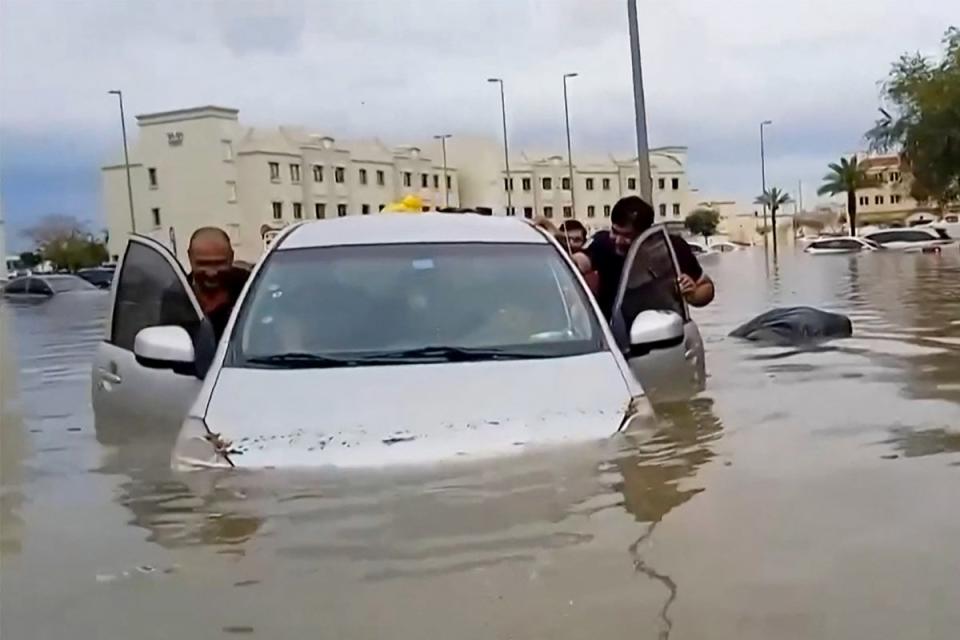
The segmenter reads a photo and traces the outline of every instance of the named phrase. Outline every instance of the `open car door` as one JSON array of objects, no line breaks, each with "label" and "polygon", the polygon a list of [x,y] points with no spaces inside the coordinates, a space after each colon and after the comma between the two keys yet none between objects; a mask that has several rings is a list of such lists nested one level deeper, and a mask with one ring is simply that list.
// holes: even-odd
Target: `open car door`
[{"label": "open car door", "polygon": [[678,278],[680,271],[669,235],[662,226],[655,226],[636,239],[627,255],[611,318],[612,329],[634,375],[647,392],[655,399],[684,398],[702,390],[705,380],[705,367],[702,338],[696,325],[690,317],[687,305],[679,289]]},{"label": "open car door", "polygon": [[183,421],[203,382],[194,375],[175,373],[171,370],[149,368],[138,363],[134,353],[135,338],[143,328],[164,325],[179,325],[192,332],[201,325],[202,313],[183,270],[172,253],[162,245],[146,237],[134,235],[130,239],[114,279],[111,310],[105,337],[98,347],[92,374],[92,399],[98,439],[102,442],[114,443],[145,434],[176,436]]}]

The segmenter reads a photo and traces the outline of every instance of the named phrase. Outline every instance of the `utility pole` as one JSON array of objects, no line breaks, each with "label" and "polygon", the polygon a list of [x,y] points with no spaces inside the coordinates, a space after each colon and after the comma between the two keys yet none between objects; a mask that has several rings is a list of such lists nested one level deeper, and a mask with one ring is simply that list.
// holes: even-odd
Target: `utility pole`
[{"label": "utility pole", "polygon": [[571,196],[571,209],[572,217],[576,219],[576,208],[575,191],[574,172],[573,168],[569,116],[567,82],[568,78],[578,77],[578,73],[575,72],[571,73],[567,73],[563,75],[563,85],[564,107],[565,119],[566,139],[568,155],[568,168]]},{"label": "utility pole", "polygon": [[500,78],[488,78],[488,82],[499,84],[501,103],[504,155],[506,179],[504,186],[506,191],[507,201],[507,214],[511,216],[513,212],[511,190],[511,179],[509,163],[508,141],[504,89],[504,81]]},{"label": "utility pole", "polygon": [[627,0],[629,31],[632,67],[638,161],[640,193],[642,198],[652,206],[652,180],[650,171],[649,152],[641,61],[636,0]]},{"label": "utility pole", "polygon": [[129,211],[131,226],[131,233],[136,233],[135,219],[131,177],[125,121],[123,101],[121,90],[111,90],[107,93],[117,95],[119,102],[119,106],[124,155],[129,207]]},{"label": "utility pole", "polygon": [[447,163],[446,140],[453,136],[450,134],[440,134],[433,137],[441,141],[442,153],[443,185],[444,183],[444,206],[449,208],[449,192],[447,180]]}]

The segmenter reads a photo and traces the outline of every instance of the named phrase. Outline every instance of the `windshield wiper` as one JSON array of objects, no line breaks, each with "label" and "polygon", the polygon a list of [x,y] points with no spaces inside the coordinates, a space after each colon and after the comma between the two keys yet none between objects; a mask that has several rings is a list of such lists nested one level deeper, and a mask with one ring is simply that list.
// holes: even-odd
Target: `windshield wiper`
[{"label": "windshield wiper", "polygon": [[330,368],[355,366],[361,363],[361,359],[349,358],[339,358],[299,352],[284,353],[246,358],[245,362],[250,364],[266,366],[276,368]]},{"label": "windshield wiper", "polygon": [[425,347],[394,351],[364,354],[363,363],[376,362],[416,362],[435,361],[458,362],[544,358],[551,356],[512,349],[490,348],[479,348],[444,346],[429,346]]}]

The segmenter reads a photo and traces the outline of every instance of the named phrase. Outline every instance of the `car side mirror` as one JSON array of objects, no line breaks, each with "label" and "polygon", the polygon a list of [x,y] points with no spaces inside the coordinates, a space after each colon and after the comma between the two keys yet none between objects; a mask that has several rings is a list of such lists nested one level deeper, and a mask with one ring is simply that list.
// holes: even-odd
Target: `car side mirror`
[{"label": "car side mirror", "polygon": [[134,355],[139,365],[154,369],[169,369],[176,373],[186,375],[195,375],[195,355],[193,343],[189,334],[183,327],[170,325],[144,328],[136,334],[134,345]]},{"label": "car side mirror", "polygon": [[684,323],[682,317],[673,311],[657,310],[644,310],[637,315],[631,325],[629,339],[631,356],[643,355],[654,350],[668,348],[681,344],[684,339]]}]

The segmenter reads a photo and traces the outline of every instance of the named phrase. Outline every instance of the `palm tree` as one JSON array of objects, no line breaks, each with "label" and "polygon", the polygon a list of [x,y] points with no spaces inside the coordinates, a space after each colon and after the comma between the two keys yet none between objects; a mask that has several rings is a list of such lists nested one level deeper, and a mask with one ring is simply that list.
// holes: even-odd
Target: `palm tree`
[{"label": "palm tree", "polygon": [[846,192],[847,198],[847,209],[850,225],[851,234],[856,236],[856,226],[857,190],[870,187],[875,185],[875,180],[868,175],[862,165],[858,164],[857,156],[853,156],[848,159],[842,156],[839,163],[833,163],[829,164],[830,173],[826,174],[823,179],[824,183],[817,191],[818,195],[835,195]]},{"label": "palm tree", "polygon": [[782,205],[793,202],[788,193],[782,191],[777,187],[772,187],[756,198],[754,203],[765,206],[771,210],[772,224],[775,227],[775,215]]}]

